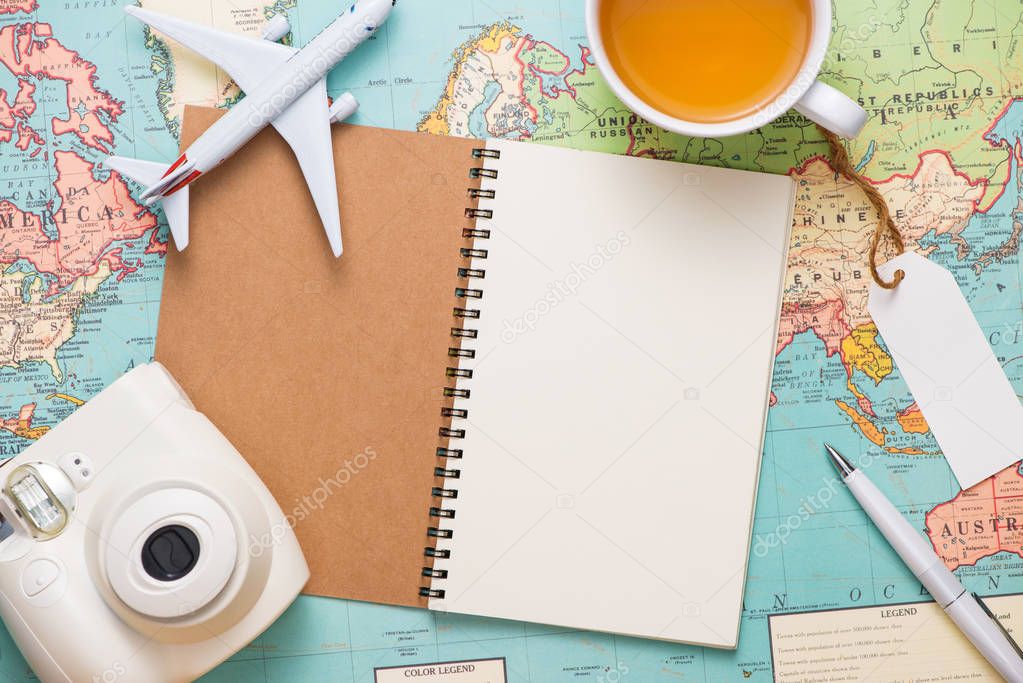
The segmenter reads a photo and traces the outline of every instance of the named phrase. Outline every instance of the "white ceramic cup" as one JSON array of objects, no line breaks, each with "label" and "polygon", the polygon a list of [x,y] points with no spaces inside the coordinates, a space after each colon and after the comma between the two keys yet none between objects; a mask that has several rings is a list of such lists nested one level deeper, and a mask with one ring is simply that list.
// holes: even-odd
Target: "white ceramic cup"
[{"label": "white ceramic cup", "polygon": [[799,72],[782,94],[771,101],[766,102],[753,114],[739,119],[715,123],[700,123],[677,118],[658,110],[645,102],[628,88],[611,65],[604,47],[599,22],[601,0],[587,0],[586,9],[587,31],[591,49],[600,70],[616,95],[634,112],[655,125],[685,135],[700,137],[723,137],[745,133],[765,125],[793,108],[820,125],[846,138],[855,137],[863,129],[868,117],[866,111],[849,97],[817,79],[824,62],[831,36],[832,11],[831,0],[812,0],[813,22],[811,42]]}]

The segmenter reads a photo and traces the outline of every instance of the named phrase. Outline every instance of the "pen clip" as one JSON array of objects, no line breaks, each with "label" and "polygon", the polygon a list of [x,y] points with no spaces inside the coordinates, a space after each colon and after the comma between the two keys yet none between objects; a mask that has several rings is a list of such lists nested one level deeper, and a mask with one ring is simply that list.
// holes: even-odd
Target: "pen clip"
[{"label": "pen clip", "polygon": [[992,611],[987,606],[981,597],[977,593],[972,593],[975,600],[981,608],[992,620],[1002,632],[1008,641],[1012,646],[1019,657],[1023,658],[1023,651],[1009,632],[996,617]]}]

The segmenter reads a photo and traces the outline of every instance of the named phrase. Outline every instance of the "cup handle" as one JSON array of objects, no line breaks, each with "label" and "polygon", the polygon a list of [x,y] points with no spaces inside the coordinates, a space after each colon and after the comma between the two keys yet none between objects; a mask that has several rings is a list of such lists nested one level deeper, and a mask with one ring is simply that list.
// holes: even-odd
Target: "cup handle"
[{"label": "cup handle", "polygon": [[867,121],[869,115],[858,103],[836,89],[820,81],[816,81],[794,106],[796,110],[816,123],[846,138],[854,138],[861,132]]}]

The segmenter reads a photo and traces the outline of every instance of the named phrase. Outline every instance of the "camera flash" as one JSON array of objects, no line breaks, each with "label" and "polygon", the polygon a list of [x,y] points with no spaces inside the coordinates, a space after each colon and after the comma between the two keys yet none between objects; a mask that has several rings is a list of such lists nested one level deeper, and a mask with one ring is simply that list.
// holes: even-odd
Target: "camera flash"
[{"label": "camera flash", "polygon": [[60,533],[67,523],[68,515],[67,510],[33,466],[26,465],[14,470],[9,481],[8,491],[18,508],[31,525],[43,536],[51,537]]}]

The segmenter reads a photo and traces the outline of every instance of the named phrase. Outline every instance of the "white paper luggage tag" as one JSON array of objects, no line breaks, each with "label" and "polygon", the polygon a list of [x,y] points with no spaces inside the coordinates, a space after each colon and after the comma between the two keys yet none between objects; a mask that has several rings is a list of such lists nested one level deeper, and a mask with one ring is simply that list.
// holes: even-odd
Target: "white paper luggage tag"
[{"label": "white paper luggage tag", "polygon": [[868,306],[869,312],[962,488],[969,488],[1023,458],[1023,408],[951,273],[942,267],[915,253],[906,253],[890,261],[878,270],[886,280],[900,268],[907,275],[895,290],[886,290],[875,284],[871,288]]}]

